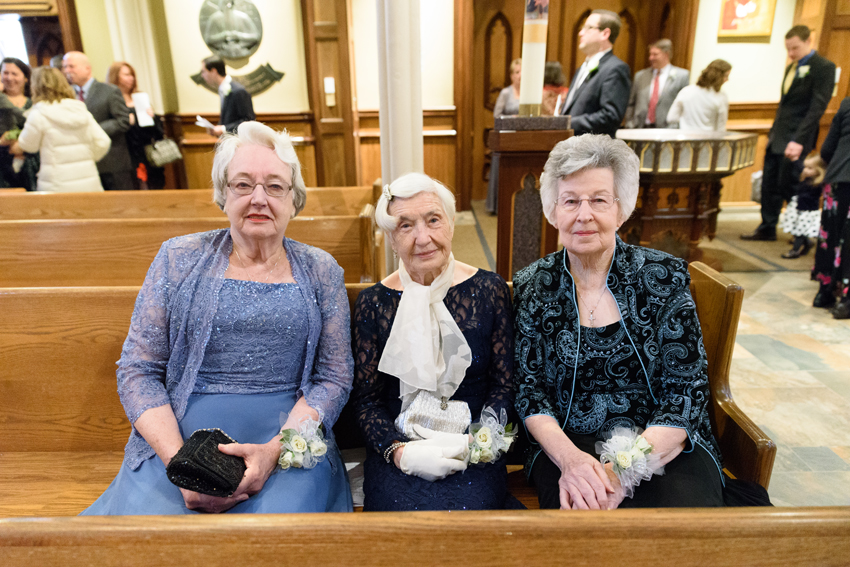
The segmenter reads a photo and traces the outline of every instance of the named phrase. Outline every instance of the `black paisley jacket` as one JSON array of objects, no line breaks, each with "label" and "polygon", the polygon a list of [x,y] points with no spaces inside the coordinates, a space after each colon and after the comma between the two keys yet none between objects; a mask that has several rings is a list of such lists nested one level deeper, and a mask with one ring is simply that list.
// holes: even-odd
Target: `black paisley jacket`
[{"label": "black paisley jacket", "polygon": [[[690,279],[686,262],[663,252],[626,244],[617,236],[615,251],[607,278],[607,286],[616,300],[628,338],[633,344],[647,377],[651,400],[647,401],[652,414],[646,425],[685,428],[688,437],[685,452],[692,451],[695,443],[705,448],[721,469],[721,456],[711,429],[708,413],[710,399],[706,357],[694,303],[689,289]],[[573,280],[568,268],[569,259],[565,249],[546,256],[516,274],[514,282],[515,334],[514,382],[516,390],[516,409],[521,419],[536,415],[549,415],[564,427],[568,420],[580,356],[575,355],[580,341],[579,315]],[[542,449],[532,440],[531,464]]]}]

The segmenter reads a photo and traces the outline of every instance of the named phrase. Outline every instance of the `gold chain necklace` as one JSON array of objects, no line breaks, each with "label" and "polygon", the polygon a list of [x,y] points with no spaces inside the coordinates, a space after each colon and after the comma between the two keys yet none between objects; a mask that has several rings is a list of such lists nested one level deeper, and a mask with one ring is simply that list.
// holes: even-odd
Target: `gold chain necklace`
[{"label": "gold chain necklace", "polygon": [[253,279],[248,272],[247,267],[244,261],[242,260],[237,248],[234,245],[233,249],[242,265],[242,268],[248,276],[250,281],[257,283],[268,283],[282,256],[283,248],[279,252],[277,260],[263,282],[259,282]]}]

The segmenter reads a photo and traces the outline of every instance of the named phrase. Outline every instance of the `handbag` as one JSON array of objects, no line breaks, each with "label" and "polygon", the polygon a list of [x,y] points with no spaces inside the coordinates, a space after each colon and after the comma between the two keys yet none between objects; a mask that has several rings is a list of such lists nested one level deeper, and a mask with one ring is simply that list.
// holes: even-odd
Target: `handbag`
[{"label": "handbag", "polygon": [[145,154],[149,163],[157,167],[161,167],[179,160],[184,159],[176,142],[168,137],[163,139],[154,141],[150,144],[145,146]]},{"label": "handbag", "polygon": [[395,420],[395,428],[410,439],[423,439],[414,430],[413,425],[417,425],[436,431],[447,433],[465,433],[471,422],[471,413],[466,402],[460,401],[452,401],[445,398],[437,398],[432,392],[420,390],[410,404]]},{"label": "handbag", "polygon": [[233,494],[241,481],[247,467],[243,458],[225,454],[218,450],[218,445],[237,442],[219,429],[202,429],[194,432],[171,460],[166,468],[167,477],[172,483],[181,488],[208,495],[225,497]]}]

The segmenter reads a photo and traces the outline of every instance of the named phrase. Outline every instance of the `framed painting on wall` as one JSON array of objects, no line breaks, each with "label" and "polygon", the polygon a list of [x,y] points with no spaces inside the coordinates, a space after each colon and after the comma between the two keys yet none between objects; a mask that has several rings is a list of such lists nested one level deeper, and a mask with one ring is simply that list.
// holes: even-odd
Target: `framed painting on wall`
[{"label": "framed painting on wall", "polygon": [[718,38],[770,38],[775,10],[776,0],[724,0],[722,4],[718,34]]}]

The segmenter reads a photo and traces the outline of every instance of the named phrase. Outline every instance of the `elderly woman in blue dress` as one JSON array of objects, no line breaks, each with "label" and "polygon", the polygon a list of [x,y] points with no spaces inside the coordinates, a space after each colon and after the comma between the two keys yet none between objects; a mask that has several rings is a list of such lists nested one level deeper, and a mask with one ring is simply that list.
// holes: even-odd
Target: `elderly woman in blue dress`
[{"label": "elderly woman in blue dress", "polygon": [[694,302],[690,294],[687,263],[662,252],[626,244],[616,234],[634,210],[638,191],[639,159],[623,142],[603,135],[583,135],[560,142],[550,153],[541,181],[541,197],[546,218],[557,230],[564,249],[546,256],[515,276],[515,365],[516,407],[532,439],[528,465],[529,477],[537,486],[541,508],[584,509],[611,509],[622,507],[723,506],[720,454],[706,413],[710,404],[705,354]]},{"label": "elderly woman in blue dress", "polygon": [[[164,243],[148,273],[138,297],[118,369],[118,391],[133,427],[121,470],[109,488],[84,514],[183,514],[195,512],[255,512],[259,513],[351,511],[352,502],[343,462],[331,441],[326,457],[313,468],[276,469],[281,456],[280,431],[298,429],[309,420],[321,422],[328,434],[349,395],[352,378],[349,314],[342,270],[328,253],[284,237],[288,222],[304,208],[306,193],[299,162],[288,135],[250,121],[218,141],[213,169],[214,199],[230,219],[230,228],[175,238]],[[175,486],[167,478],[166,465],[195,430],[218,427],[238,442],[217,447],[223,453],[243,458],[247,467],[239,487],[229,496],[211,496]]]}]

